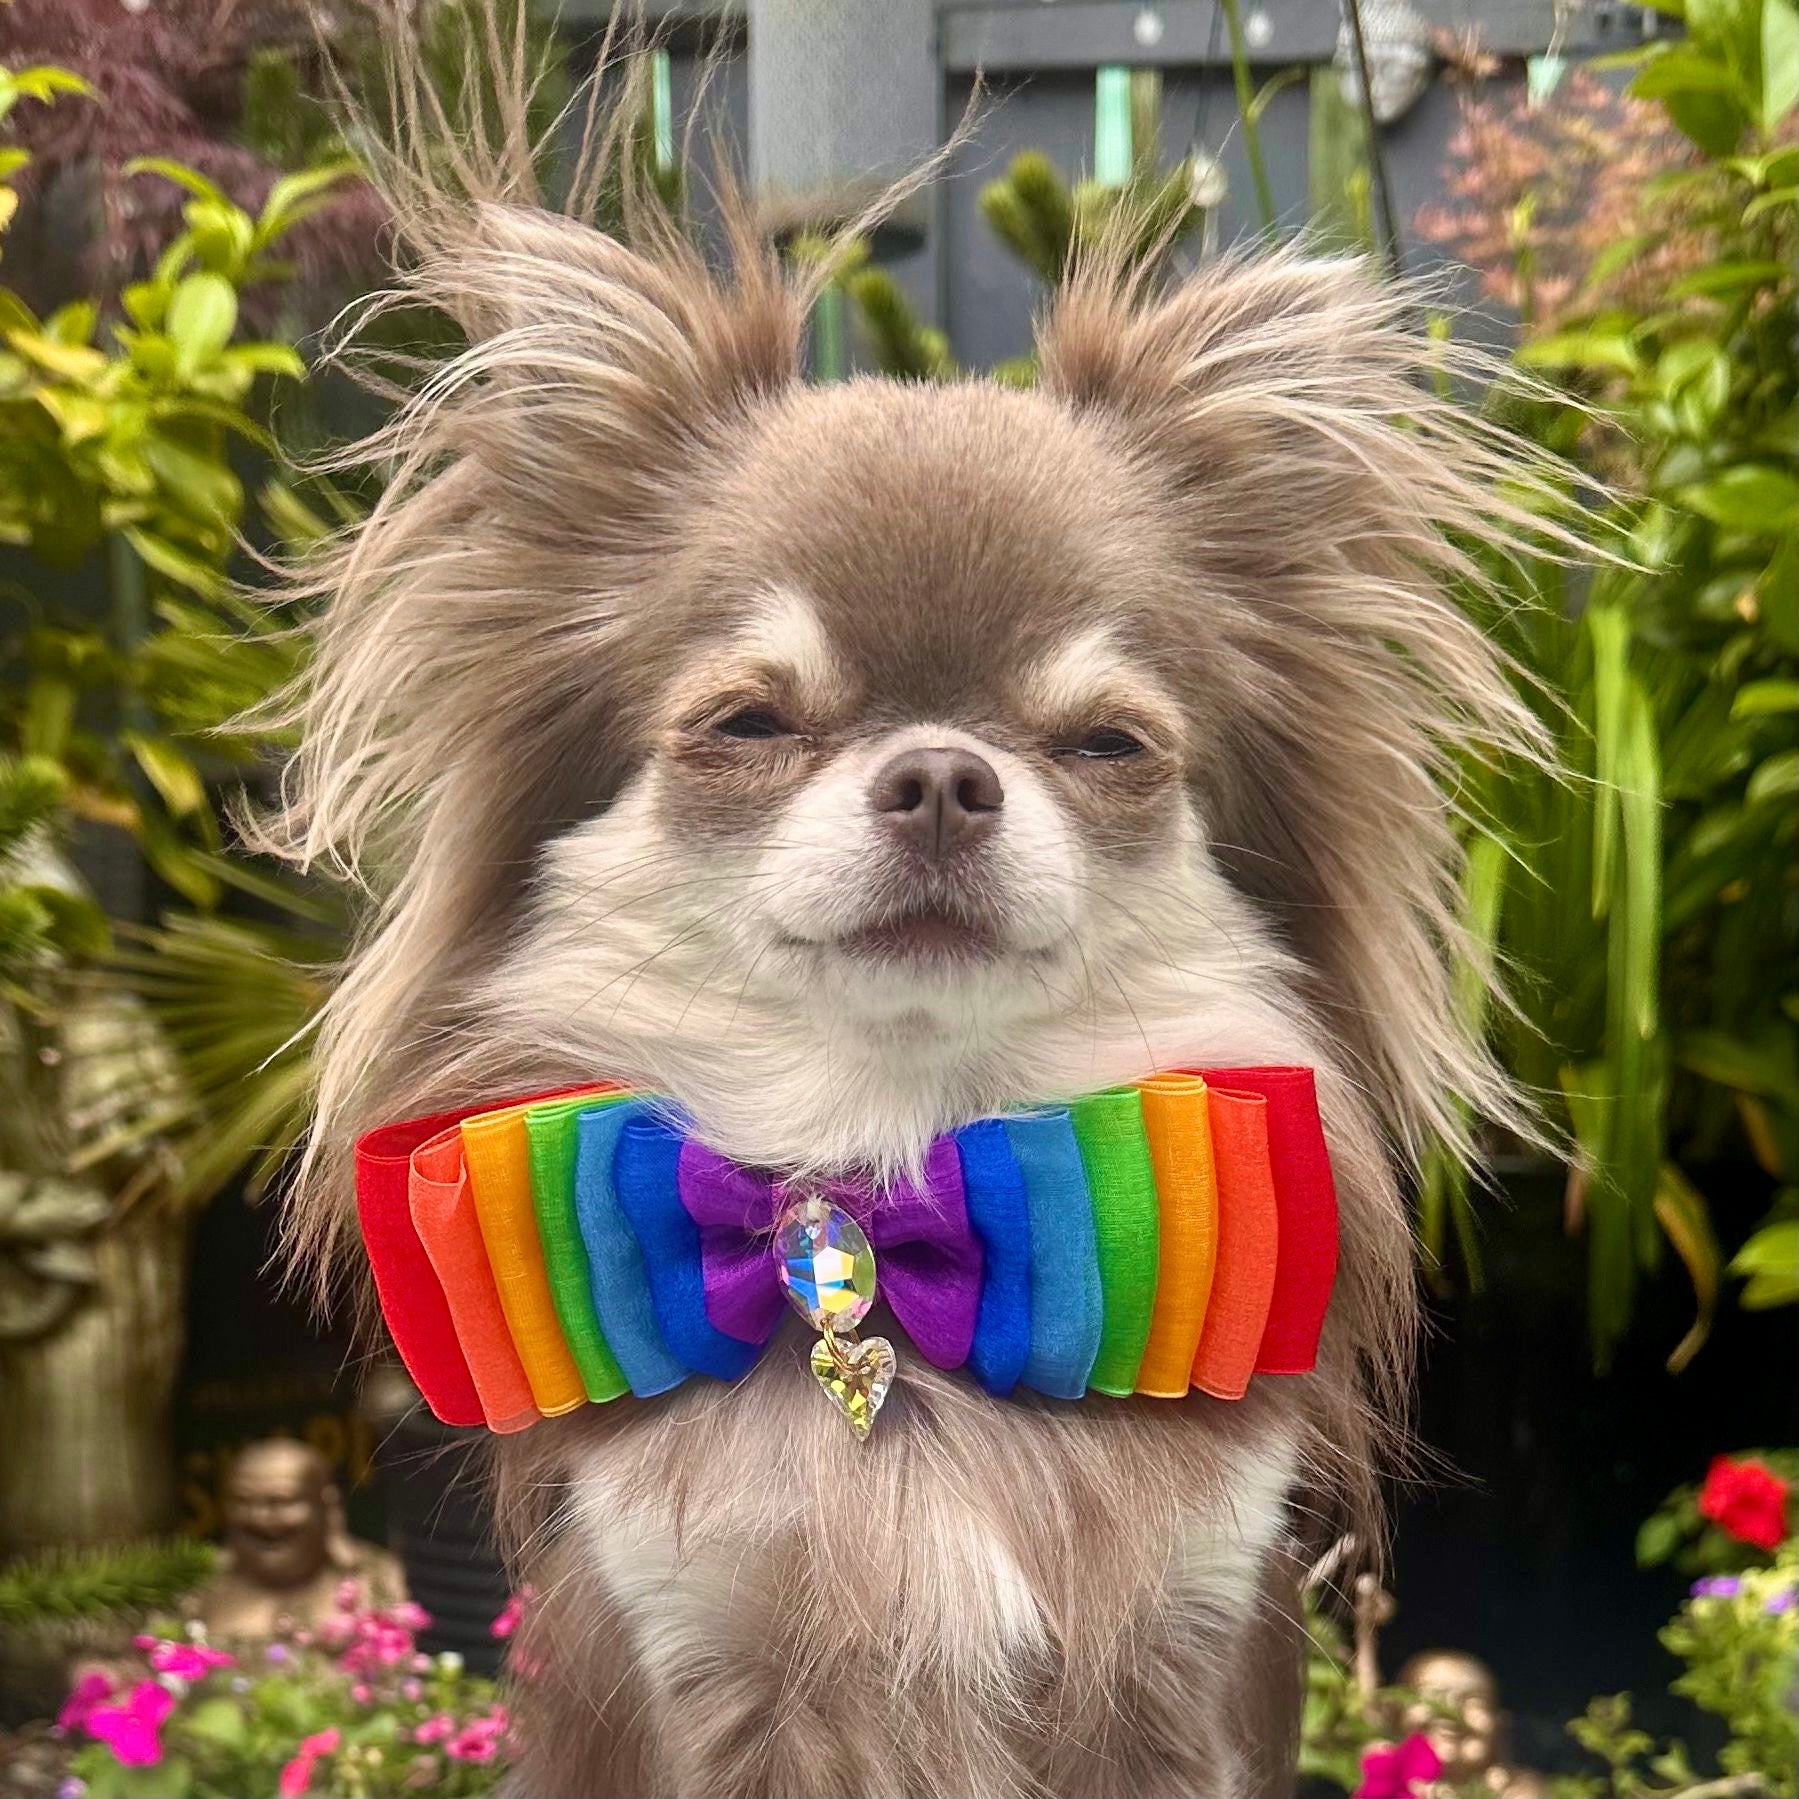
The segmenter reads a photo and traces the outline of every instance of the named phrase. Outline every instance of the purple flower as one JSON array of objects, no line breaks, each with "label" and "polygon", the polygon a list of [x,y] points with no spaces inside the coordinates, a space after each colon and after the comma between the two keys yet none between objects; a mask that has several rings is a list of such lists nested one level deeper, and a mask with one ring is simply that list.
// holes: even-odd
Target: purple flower
[{"label": "purple flower", "polygon": [[1776,1615],[1794,1610],[1799,1603],[1799,1589],[1789,1588],[1776,1592],[1765,1601],[1764,1610],[1767,1614]]},{"label": "purple flower", "polygon": [[272,1642],[265,1648],[265,1657],[270,1663],[278,1665],[285,1664],[292,1659],[291,1650],[287,1644],[280,1642]]},{"label": "purple flower", "polygon": [[1692,1598],[1731,1598],[1737,1596],[1741,1588],[1740,1578],[1733,1576],[1709,1576],[1696,1581],[1691,1586],[1690,1591]]}]

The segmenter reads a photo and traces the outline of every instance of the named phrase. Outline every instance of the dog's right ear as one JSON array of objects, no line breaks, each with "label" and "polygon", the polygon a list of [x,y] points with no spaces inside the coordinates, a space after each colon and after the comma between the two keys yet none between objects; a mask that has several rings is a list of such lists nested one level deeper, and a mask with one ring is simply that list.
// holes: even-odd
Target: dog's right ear
[{"label": "dog's right ear", "polygon": [[259,831],[262,847],[355,874],[376,829],[405,819],[419,832],[453,772],[517,765],[524,745],[554,756],[554,720],[593,711],[648,582],[687,509],[703,503],[722,457],[758,407],[798,378],[806,299],[768,250],[740,231],[722,275],[665,220],[632,246],[578,221],[519,205],[466,201],[413,223],[394,299],[437,309],[462,329],[467,347],[429,371],[380,430],[339,460],[381,466],[387,489],[370,514],[296,574],[288,596],[317,611],[313,662],[302,688],[263,720],[299,730],[300,746],[285,775],[282,814]]},{"label": "dog's right ear", "polygon": [[492,503],[514,505],[523,527],[556,519],[552,544],[571,518],[616,549],[641,548],[646,534],[658,536],[665,506],[679,501],[713,446],[757,404],[798,378],[806,306],[774,255],[745,228],[732,230],[731,254],[723,274],[659,211],[641,220],[633,246],[575,219],[533,208],[487,202],[431,223],[426,252],[405,279],[410,293],[451,317],[469,337],[469,348],[435,378],[396,430],[477,465],[493,485]]}]

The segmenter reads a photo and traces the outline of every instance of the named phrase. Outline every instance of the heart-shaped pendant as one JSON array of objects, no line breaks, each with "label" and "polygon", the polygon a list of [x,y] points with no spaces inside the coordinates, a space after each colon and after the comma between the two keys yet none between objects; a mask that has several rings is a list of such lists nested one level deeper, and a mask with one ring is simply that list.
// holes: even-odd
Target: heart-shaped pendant
[{"label": "heart-shaped pendant", "polygon": [[809,1364],[816,1378],[840,1408],[858,1440],[866,1440],[896,1375],[898,1361],[890,1341],[876,1336],[857,1342],[828,1332],[813,1345]]}]

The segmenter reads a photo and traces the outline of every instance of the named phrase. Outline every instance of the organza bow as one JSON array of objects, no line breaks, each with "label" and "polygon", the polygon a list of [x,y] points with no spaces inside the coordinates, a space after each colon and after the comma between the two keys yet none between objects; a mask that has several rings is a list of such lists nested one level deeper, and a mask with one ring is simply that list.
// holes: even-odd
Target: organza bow
[{"label": "organza bow", "polygon": [[639,1116],[623,1127],[613,1170],[619,1203],[642,1242],[656,1320],[672,1353],[691,1368],[727,1379],[739,1378],[754,1363],[785,1309],[772,1246],[773,1227],[789,1204],[816,1192],[860,1223],[876,1255],[879,1292],[924,1359],[945,1370],[960,1367],[969,1357],[982,1293],[983,1251],[969,1218],[960,1160],[953,1140],[941,1137],[929,1148],[921,1183],[905,1179],[877,1188],[865,1181],[779,1182],[761,1171],[740,1166],[654,1117]]}]

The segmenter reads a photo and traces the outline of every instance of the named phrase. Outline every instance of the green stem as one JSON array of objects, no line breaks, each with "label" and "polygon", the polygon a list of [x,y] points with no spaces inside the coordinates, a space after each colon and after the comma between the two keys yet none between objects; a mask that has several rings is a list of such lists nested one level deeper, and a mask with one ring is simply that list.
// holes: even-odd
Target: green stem
[{"label": "green stem", "polygon": [[[149,633],[149,613],[144,566],[121,530],[108,533],[107,546],[112,634],[119,655],[129,660]],[[150,711],[134,679],[125,681],[124,713],[127,726],[140,732],[151,725]]]},{"label": "green stem", "polygon": [[1390,274],[1397,279],[1403,272],[1403,254],[1378,125],[1373,108],[1371,80],[1360,0],[1343,0],[1351,26],[1361,105],[1367,140],[1367,152],[1381,219],[1384,246]]},{"label": "green stem", "polygon": [[1229,31],[1234,82],[1243,131],[1244,145],[1256,196],[1263,234],[1272,241],[1276,236],[1276,210],[1261,146],[1254,106],[1254,89],[1238,0],[1219,0]]},{"label": "green stem", "polygon": [[819,382],[834,382],[845,378],[846,359],[844,293],[834,280],[820,291],[814,307],[814,375]]}]

